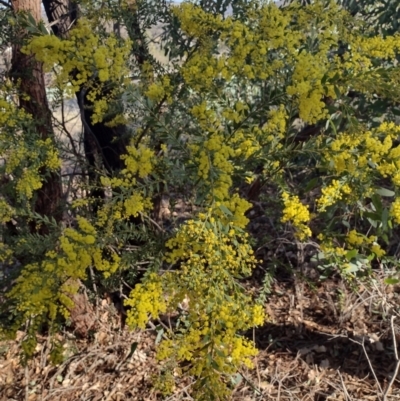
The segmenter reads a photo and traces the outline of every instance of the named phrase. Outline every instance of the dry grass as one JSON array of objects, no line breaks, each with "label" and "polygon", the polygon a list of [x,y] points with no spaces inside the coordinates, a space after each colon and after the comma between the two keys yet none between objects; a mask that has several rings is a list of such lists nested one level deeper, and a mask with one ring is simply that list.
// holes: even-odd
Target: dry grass
[{"label": "dry grass", "polygon": [[[400,396],[399,382],[393,375],[399,363],[396,357],[397,337],[396,319],[398,311],[399,288],[384,286],[381,275],[376,274],[374,285],[368,286],[359,283],[357,290],[350,290],[343,282],[331,280],[314,287],[303,286],[301,291],[296,290],[296,281],[276,280],[273,284],[272,293],[266,305],[269,321],[262,327],[249,334],[255,341],[260,351],[253,370],[243,370],[237,377],[237,384],[233,392],[233,400],[278,400],[282,401],[363,400],[397,400]],[[152,387],[152,377],[157,374],[157,363],[155,359],[155,345],[156,333],[150,328],[143,332],[132,332],[121,328],[119,314],[108,299],[103,299],[96,309],[83,307],[75,313],[73,327],[59,336],[59,340],[64,342],[64,363],[53,367],[49,360],[50,343],[48,337],[41,337],[33,359],[25,369],[19,364],[18,351],[25,333],[19,332],[16,340],[0,344],[0,400],[23,400],[40,401],[57,399],[66,401],[79,400],[151,400],[164,399]],[[174,394],[166,398],[171,401],[190,400],[191,378],[183,380],[178,379]],[[82,324],[86,324],[86,338],[78,339],[75,333],[82,332]],[[137,348],[131,356],[132,344],[137,344]],[[87,325],[88,318],[93,320],[93,325]],[[85,315],[85,319],[79,319],[79,314]],[[88,335],[91,326],[93,336]]]}]

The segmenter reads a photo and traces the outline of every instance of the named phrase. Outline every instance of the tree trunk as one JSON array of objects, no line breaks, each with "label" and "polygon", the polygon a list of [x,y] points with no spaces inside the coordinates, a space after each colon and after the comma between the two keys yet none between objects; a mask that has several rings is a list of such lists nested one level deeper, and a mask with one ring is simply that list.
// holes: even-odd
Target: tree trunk
[{"label": "tree trunk", "polygon": [[[120,170],[123,166],[120,156],[126,152],[126,147],[128,143],[126,126],[121,125],[114,127],[109,127],[106,125],[107,121],[103,121],[92,125],[92,104],[87,98],[88,90],[82,85],[76,95],[80,111],[84,134],[84,149],[88,167],[89,183],[97,188],[91,191],[91,196],[95,198],[104,198],[104,192],[101,188],[99,183],[97,170],[102,167],[111,173]],[[76,4],[73,0],[43,0],[43,4],[46,12],[47,17],[52,26],[53,33],[58,36],[64,38],[68,37],[68,30],[75,24],[78,17],[78,8]]]},{"label": "tree trunk", "polygon": [[43,0],[43,4],[47,17],[49,21],[52,25],[51,27],[54,34],[60,38],[64,38],[68,36],[68,32],[76,21],[78,17],[78,6],[74,1],[70,0]]},{"label": "tree trunk", "polygon": [[[42,63],[37,62],[33,56],[21,53],[21,44],[14,45],[10,75],[14,81],[19,83],[19,92],[20,90],[19,103],[20,107],[33,116],[37,131],[43,140],[50,138],[54,140],[54,135],[52,127],[51,115],[46,96],[44,75],[42,67]],[[54,217],[57,222],[61,220],[62,214],[60,207],[60,203],[62,192],[60,174],[57,172],[48,172],[44,167],[41,172],[41,175],[46,177],[41,189],[38,190],[34,209],[39,214],[50,217]],[[12,5],[15,13],[24,11],[30,13],[37,23],[41,18],[41,13],[40,0],[13,0]],[[39,231],[43,233],[47,233],[47,227],[42,227]],[[21,32],[21,40],[27,32]]]}]

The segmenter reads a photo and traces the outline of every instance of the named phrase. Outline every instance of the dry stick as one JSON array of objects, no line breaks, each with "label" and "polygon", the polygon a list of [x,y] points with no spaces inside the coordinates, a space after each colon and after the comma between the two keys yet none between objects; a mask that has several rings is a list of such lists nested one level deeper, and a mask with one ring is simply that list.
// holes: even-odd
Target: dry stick
[{"label": "dry stick", "polygon": [[[184,392],[188,395],[187,392],[188,389],[193,386],[193,383],[190,383],[190,384],[181,389],[178,390],[178,394]],[[165,399],[165,401],[172,401],[177,395],[176,393],[169,397],[170,398]],[[189,400],[194,400],[189,394]]]},{"label": "dry stick", "polygon": [[[170,330],[170,328],[164,324],[161,320],[162,319],[158,319],[158,323],[167,331],[165,332],[169,332]],[[147,325],[148,324],[152,330],[157,331],[157,329],[153,322],[152,321],[148,321]],[[168,339],[167,335],[165,333],[161,336],[165,339]]]},{"label": "dry stick", "polygon": [[96,317],[97,323],[99,320],[99,297],[97,287],[95,280],[95,276],[94,273],[93,268],[94,267],[90,266],[89,270],[92,282],[94,293],[95,291],[96,297]]},{"label": "dry stick", "polygon": [[[260,396],[264,395],[263,394],[262,390],[255,385],[251,380],[247,378],[243,372],[243,371],[240,370],[238,371],[241,376],[246,383]],[[286,377],[287,376],[283,377],[286,378]]]},{"label": "dry stick", "polygon": [[40,363],[40,368],[43,369],[44,369],[45,366],[47,361],[47,357],[49,353],[50,349],[50,345],[51,339],[50,335],[48,335],[46,341],[46,345],[42,348],[41,352]]},{"label": "dry stick", "polygon": [[76,148],[75,143],[75,142],[72,135],[69,131],[66,126],[65,115],[64,102],[64,98],[62,98],[61,108],[62,120],[61,124],[63,129],[69,140],[73,151],[74,156],[79,160],[83,158],[81,156],[79,153]]},{"label": "dry stick", "polygon": [[29,399],[29,370],[28,363],[26,363],[25,370],[25,382],[26,380],[25,387],[25,400],[28,401]]},{"label": "dry stick", "polygon": [[144,213],[139,212],[139,213],[143,218],[147,218],[160,232],[165,232],[165,230],[154,220],[150,217],[143,214]]},{"label": "dry stick", "polygon": [[[62,373],[64,369],[68,367],[74,360],[79,358],[82,357],[82,353],[79,353],[72,356],[63,362],[58,369],[53,375],[49,382],[49,395],[53,389],[54,382],[57,377]],[[87,357],[91,355],[92,354],[89,354],[79,361],[82,363]]]},{"label": "dry stick", "polygon": [[394,325],[395,316],[391,315],[391,327],[393,342],[395,355],[396,365],[392,378],[389,383],[383,395],[383,401],[387,401],[387,397],[390,390],[397,376],[400,366],[400,360],[398,355],[396,335]]},{"label": "dry stick", "polygon": [[342,376],[340,372],[340,370],[337,370],[338,373],[341,380],[341,382],[344,392],[344,394],[346,398],[346,400],[351,401],[351,398],[348,392]]},{"label": "dry stick", "polygon": [[362,346],[364,354],[365,354],[367,360],[371,371],[377,384],[379,390],[382,395],[383,393],[382,387],[381,387],[371,362],[367,352],[365,348],[365,339],[363,336],[362,342],[363,343],[361,343],[350,338],[349,337],[350,341]]},{"label": "dry stick", "polygon": [[[255,363],[257,375],[258,381],[258,388],[261,388],[261,378],[259,369],[258,356],[255,359]],[[254,346],[256,345],[255,336],[256,338],[255,327],[253,327],[253,328],[253,342]]]},{"label": "dry stick", "polygon": [[289,377],[290,373],[291,372],[287,372],[279,381],[278,388],[277,401],[280,401],[281,399],[281,394],[283,383],[284,380],[291,377],[294,377],[294,375],[290,376]]},{"label": "dry stick", "polygon": [[114,387],[109,393],[106,399],[104,400],[106,401],[111,400],[111,398],[118,389],[119,391],[119,386],[121,382],[124,377],[122,375],[121,377],[118,381]]},{"label": "dry stick", "polygon": [[378,386],[380,392],[383,393],[382,387],[381,387],[375,372],[373,368],[372,363],[369,358],[368,354],[365,347],[365,337],[363,337],[362,343],[362,347],[365,355],[367,359],[368,363],[373,374],[375,380]]}]

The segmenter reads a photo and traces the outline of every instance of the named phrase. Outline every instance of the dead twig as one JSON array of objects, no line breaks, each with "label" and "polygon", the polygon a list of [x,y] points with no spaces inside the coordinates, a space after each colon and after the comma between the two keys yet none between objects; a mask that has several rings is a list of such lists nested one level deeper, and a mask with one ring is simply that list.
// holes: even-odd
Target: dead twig
[{"label": "dead twig", "polygon": [[[181,389],[179,389],[178,393],[182,393],[183,392],[187,395],[189,400],[194,400],[187,392],[188,389],[193,386],[193,383],[190,383],[190,384]],[[177,393],[176,393],[166,399],[164,400],[167,401],[171,401],[177,398]]]},{"label": "dead twig", "polygon": [[25,367],[25,400],[28,401],[29,399],[29,371],[28,362]]},{"label": "dead twig", "polygon": [[361,345],[365,356],[367,360],[371,371],[377,384],[379,390],[382,395],[383,395],[383,391],[375,372],[370,359],[366,350],[365,345],[365,337],[363,337],[362,342],[363,343],[361,343],[350,338],[348,339],[351,341],[359,345]]},{"label": "dead twig", "polygon": [[120,387],[121,381],[125,378],[122,376],[118,381],[117,383],[112,389],[109,393],[105,401],[111,400],[115,392],[120,389]]},{"label": "dead twig", "polygon": [[351,401],[351,398],[348,392],[344,381],[342,376],[340,372],[340,370],[337,370],[338,373],[340,378],[344,393],[345,397],[346,397],[346,401]]},{"label": "dead twig", "polygon": [[[96,283],[94,271],[92,266],[90,266],[89,270],[93,288],[95,295],[96,314],[96,320],[98,323],[99,319],[99,298],[98,291]],[[86,297],[87,297],[87,293],[85,292],[86,293]]]},{"label": "dead twig", "polygon": [[[246,382],[257,394],[257,395],[262,396],[263,394],[261,390],[249,379],[245,376],[243,372],[239,370],[239,372],[241,376],[245,383]],[[286,377],[285,375],[284,379]]]},{"label": "dead twig", "polygon": [[383,395],[383,401],[387,401],[387,397],[396,378],[400,367],[400,360],[398,355],[396,335],[394,325],[395,316],[393,314],[391,317],[391,327],[393,343],[395,355],[396,366],[392,377]]}]

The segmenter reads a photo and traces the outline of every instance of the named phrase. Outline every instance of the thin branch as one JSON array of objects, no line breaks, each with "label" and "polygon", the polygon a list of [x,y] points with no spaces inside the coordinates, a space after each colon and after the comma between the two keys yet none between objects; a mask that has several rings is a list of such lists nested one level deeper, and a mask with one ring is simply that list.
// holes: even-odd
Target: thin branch
[{"label": "thin branch", "polygon": [[338,373],[341,380],[341,382],[344,392],[345,398],[346,396],[346,401],[351,401],[351,400],[350,396],[348,392],[342,376],[340,372],[340,370],[337,370]]},{"label": "thin branch", "polygon": [[77,151],[74,139],[73,139],[72,135],[69,131],[66,126],[65,113],[65,107],[64,98],[63,96],[61,102],[61,107],[62,121],[61,123],[64,130],[70,142],[73,152],[74,156],[78,159],[76,160],[81,160],[82,158],[78,151]]},{"label": "thin branch", "polygon": [[28,364],[26,364],[25,369],[25,400],[28,401],[29,399],[29,369]]},{"label": "thin branch", "polygon": [[154,220],[149,216],[145,215],[142,213],[139,214],[144,218],[146,218],[161,232],[165,232],[165,230]]},{"label": "thin branch", "polygon": [[97,153],[93,155],[95,159],[95,165],[98,169],[101,162],[95,158],[101,157],[103,163],[108,170],[111,170],[111,168],[107,162],[106,158],[104,156],[103,151],[101,147],[97,137],[93,132],[86,119],[84,111],[85,109],[85,96],[88,90],[85,89],[81,90],[79,95],[78,104],[84,129],[88,135],[86,136],[89,138],[96,149]]},{"label": "thin branch", "polygon": [[94,271],[92,266],[90,266],[89,270],[93,288],[94,291],[96,296],[95,300],[96,304],[96,319],[98,322],[99,318],[99,298],[97,286],[96,284]]},{"label": "thin branch", "polygon": [[[239,373],[242,378],[257,394],[257,395],[262,396],[263,394],[260,388],[259,388],[249,379],[248,379],[242,371],[239,371]],[[286,377],[285,375],[283,379],[287,378]]]},{"label": "thin branch", "polygon": [[395,381],[399,371],[400,365],[400,361],[398,355],[397,342],[395,330],[394,325],[395,316],[393,314],[391,317],[391,327],[393,343],[395,355],[396,364],[394,372],[392,377],[383,395],[383,401],[387,401],[387,397],[389,392],[390,392],[391,388]]},{"label": "thin branch", "polygon": [[361,343],[350,338],[348,339],[351,341],[362,346],[363,351],[367,360],[371,371],[377,384],[379,390],[382,395],[383,393],[383,391],[371,362],[365,347],[365,339],[363,336],[362,342],[363,343]]},{"label": "thin branch", "polygon": [[392,316],[391,319],[391,325],[392,337],[394,346],[396,362],[397,361],[399,360],[397,348],[396,333],[395,334],[394,322],[395,316]]}]

